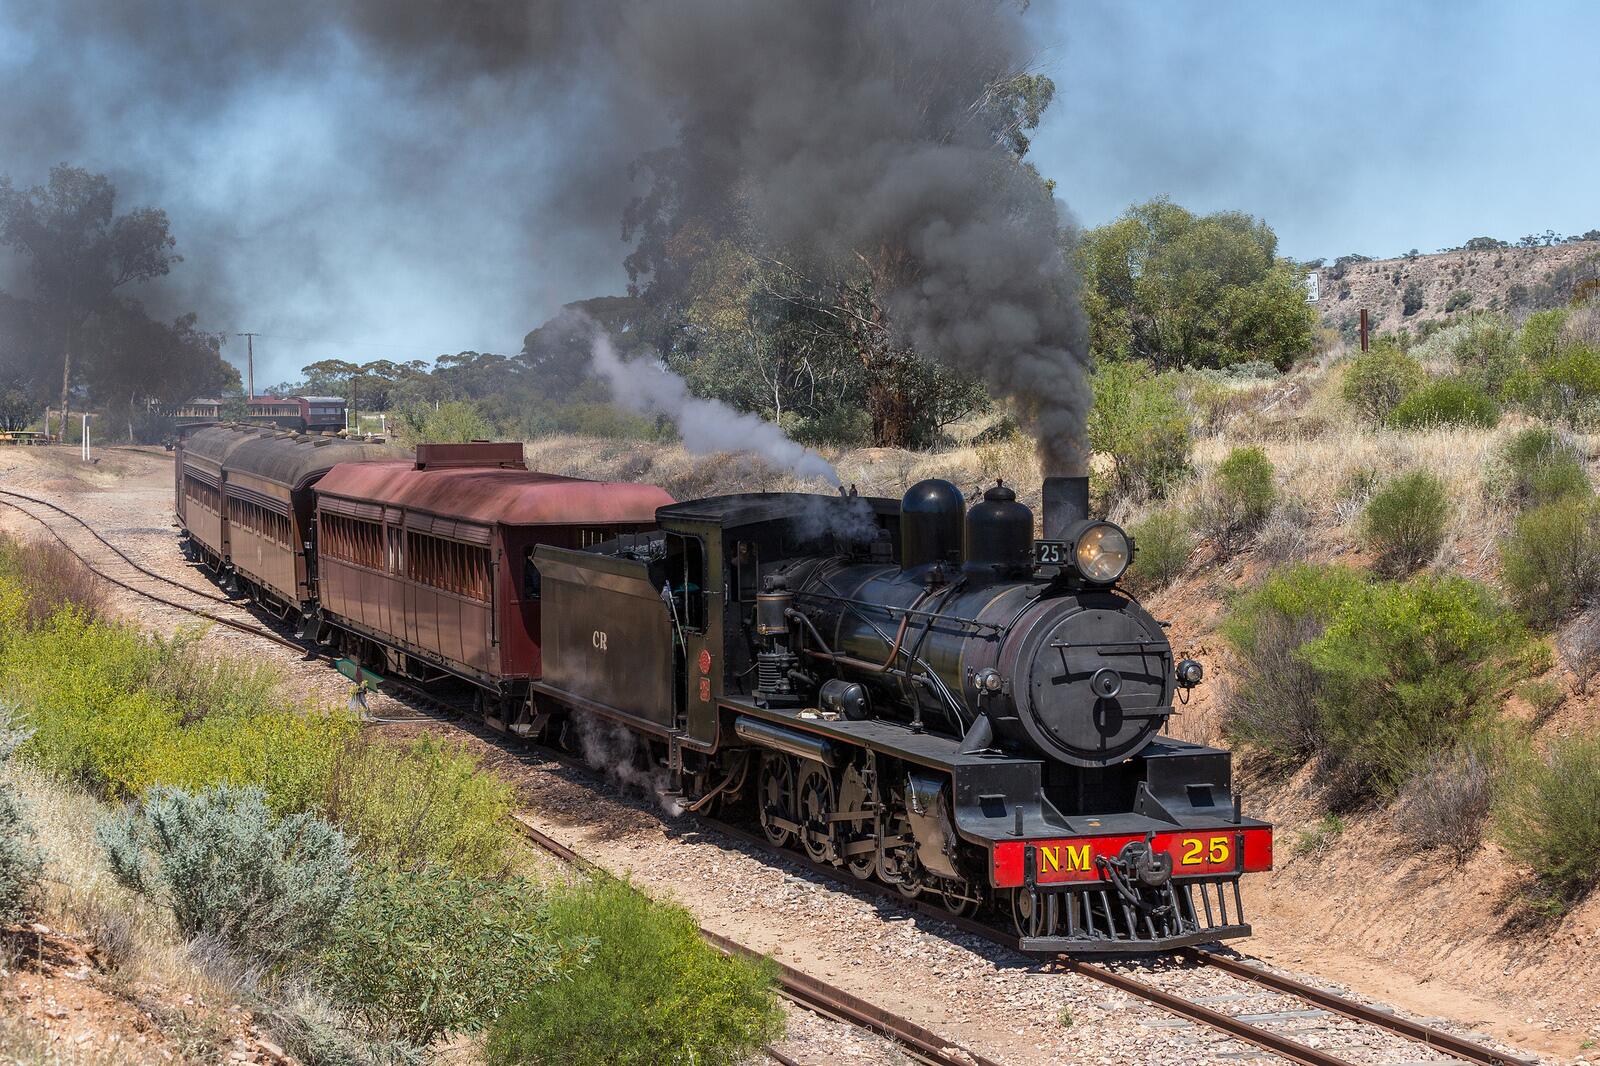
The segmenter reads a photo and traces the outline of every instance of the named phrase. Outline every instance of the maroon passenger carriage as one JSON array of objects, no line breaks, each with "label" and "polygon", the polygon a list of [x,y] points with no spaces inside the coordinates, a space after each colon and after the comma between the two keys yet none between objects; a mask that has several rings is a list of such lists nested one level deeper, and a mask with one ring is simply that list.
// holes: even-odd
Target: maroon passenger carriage
[{"label": "maroon passenger carriage", "polygon": [[541,576],[532,559],[536,545],[582,549],[619,535],[654,528],[656,508],[674,501],[658,487],[628,483],[602,483],[527,470],[520,444],[480,443],[460,445],[420,444],[414,461],[359,462],[336,465],[317,485],[319,637],[375,671],[426,682],[453,676],[472,684],[487,722],[526,735],[535,717],[527,683],[541,677],[540,630]]}]

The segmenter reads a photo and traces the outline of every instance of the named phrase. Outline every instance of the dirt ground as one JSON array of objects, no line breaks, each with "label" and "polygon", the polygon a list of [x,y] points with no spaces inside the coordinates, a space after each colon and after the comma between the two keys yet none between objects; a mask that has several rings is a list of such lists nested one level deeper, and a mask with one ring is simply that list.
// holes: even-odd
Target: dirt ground
[{"label": "dirt ground", "polygon": [[[518,782],[540,827],[691,908],[706,924],[886,1005],[1005,1063],[1237,1062],[1269,1057],[1196,1029],[1085,978],[1040,968],[933,922],[898,914],[661,814],[651,803],[573,778],[562,768],[451,724],[384,726],[392,731],[430,729],[464,737]],[[1354,820],[1334,844],[1315,852],[1297,852],[1296,837],[1314,821],[1299,782],[1246,792],[1250,810],[1279,820],[1278,870],[1247,882],[1247,915],[1257,934],[1235,948],[1315,982],[1355,992],[1423,1018],[1441,1019],[1558,1062],[1600,1061],[1600,901],[1593,901],[1554,928],[1511,929],[1506,918],[1514,874],[1491,846],[1457,866],[1398,852],[1380,819]],[[49,497],[91,520],[102,533],[145,564],[204,590],[207,585],[178,557],[171,527],[171,457],[158,450],[107,450],[94,470],[82,470],[73,449],[0,450],[0,485]],[[218,627],[205,640],[227,650],[272,655],[308,690],[342,702],[348,685],[323,663],[298,661],[282,649]],[[1429,1059],[1422,1047],[1308,1020],[1313,1037],[1361,1062],[1398,1063]],[[1175,617],[1175,641],[1217,675],[1211,624],[1198,602],[1156,602],[1157,615]],[[847,1050],[819,1034],[825,1057],[784,1049],[805,1061],[893,1061],[880,1045]],[[117,604],[147,626],[180,625],[181,614],[119,595]],[[1209,722],[1210,695],[1185,708],[1174,731],[1203,736]],[[0,529],[37,532],[38,524],[0,507]],[[1162,980],[1187,990],[1208,977],[1157,968]],[[407,715],[415,712],[378,696],[373,713]],[[1211,990],[1219,998],[1242,998],[1236,987]]]}]

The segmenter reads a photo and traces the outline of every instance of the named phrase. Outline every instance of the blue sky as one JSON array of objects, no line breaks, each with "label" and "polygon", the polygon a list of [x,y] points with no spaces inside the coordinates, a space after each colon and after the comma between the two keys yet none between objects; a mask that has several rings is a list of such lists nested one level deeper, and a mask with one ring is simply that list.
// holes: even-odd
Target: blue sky
[{"label": "blue sky", "polygon": [[[618,189],[578,187],[576,175],[627,172],[582,157],[591,130],[626,125],[583,85],[546,99],[488,82],[447,100],[428,96],[333,33],[254,63],[240,56],[237,40],[114,18],[127,0],[0,0],[0,172],[30,185],[63,159],[109,174],[122,192],[121,208],[154,203],[168,208],[185,262],[149,294],[167,311],[198,309],[202,327],[229,336],[226,357],[243,360],[235,331],[257,330],[258,384],[289,378],[315,359],[427,358],[468,348],[514,353],[525,332],[571,300],[624,289]],[[1056,79],[1058,95],[1035,139],[1032,158],[1082,225],[1107,223],[1132,203],[1163,194],[1196,211],[1245,210],[1277,229],[1281,253],[1299,258],[1430,251],[1483,234],[1510,240],[1549,228],[1566,235],[1600,226],[1600,0],[1291,3],[1158,0],[1035,0],[1026,15],[1036,67]],[[225,30],[239,7],[189,0]]]},{"label": "blue sky", "polygon": [[1194,210],[1240,209],[1265,218],[1278,231],[1282,253],[1304,259],[1355,252],[1379,256],[1451,246],[1479,234],[1511,239],[1550,228],[1564,234],[1600,228],[1600,2],[1476,2],[1206,3],[1171,0],[1068,0],[1055,7],[1035,6],[1039,66],[1057,82],[1058,94],[1035,140],[1033,158],[1083,224],[1103,224],[1134,202],[1163,194]]}]

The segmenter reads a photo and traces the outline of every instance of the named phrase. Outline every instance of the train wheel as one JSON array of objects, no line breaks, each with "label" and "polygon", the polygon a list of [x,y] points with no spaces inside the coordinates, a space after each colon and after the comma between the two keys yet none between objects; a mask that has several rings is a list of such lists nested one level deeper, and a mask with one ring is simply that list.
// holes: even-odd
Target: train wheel
[{"label": "train wheel", "polygon": [[1040,893],[1023,888],[1018,888],[1011,891],[1011,906],[1014,928],[1020,937],[1038,937],[1050,935],[1053,931],[1055,911],[1047,897]]},{"label": "train wheel", "polygon": [[922,883],[913,876],[908,876],[905,880],[895,883],[896,890],[904,897],[908,899],[916,899],[921,895],[923,888]]},{"label": "train wheel", "polygon": [[799,791],[799,821],[803,827],[801,838],[803,848],[814,861],[822,862],[832,861],[835,851],[832,826],[828,819],[837,807],[832,777],[826,767],[808,761],[807,768],[801,779]]},{"label": "train wheel", "polygon": [[947,912],[957,917],[967,917],[977,911],[980,901],[969,897],[968,886],[962,883],[945,881],[941,884],[940,891],[941,902]]},{"label": "train wheel", "polygon": [[794,809],[794,774],[788,758],[782,755],[768,754],[763,756],[758,781],[757,799],[763,833],[772,844],[779,847],[786,846],[792,839],[792,831],[775,823],[776,816],[792,820]]},{"label": "train wheel", "polygon": [[[874,825],[866,810],[870,800],[866,783],[860,770],[852,765],[844,771],[839,791],[838,809],[845,813],[862,812],[862,817],[838,823],[852,843],[874,839]],[[845,860],[846,869],[855,877],[864,880],[870,879],[877,873],[877,857],[874,849],[864,853],[848,856]]]}]

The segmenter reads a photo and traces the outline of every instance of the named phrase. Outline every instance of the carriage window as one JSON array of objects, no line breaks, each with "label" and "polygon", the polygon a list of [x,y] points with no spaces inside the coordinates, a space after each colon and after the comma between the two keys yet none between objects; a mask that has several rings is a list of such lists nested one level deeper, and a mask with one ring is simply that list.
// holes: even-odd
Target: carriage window
[{"label": "carriage window", "polygon": [[448,540],[412,531],[406,531],[406,542],[402,550],[407,576],[413,581],[483,602],[491,602],[493,595],[492,569],[487,548]]}]

